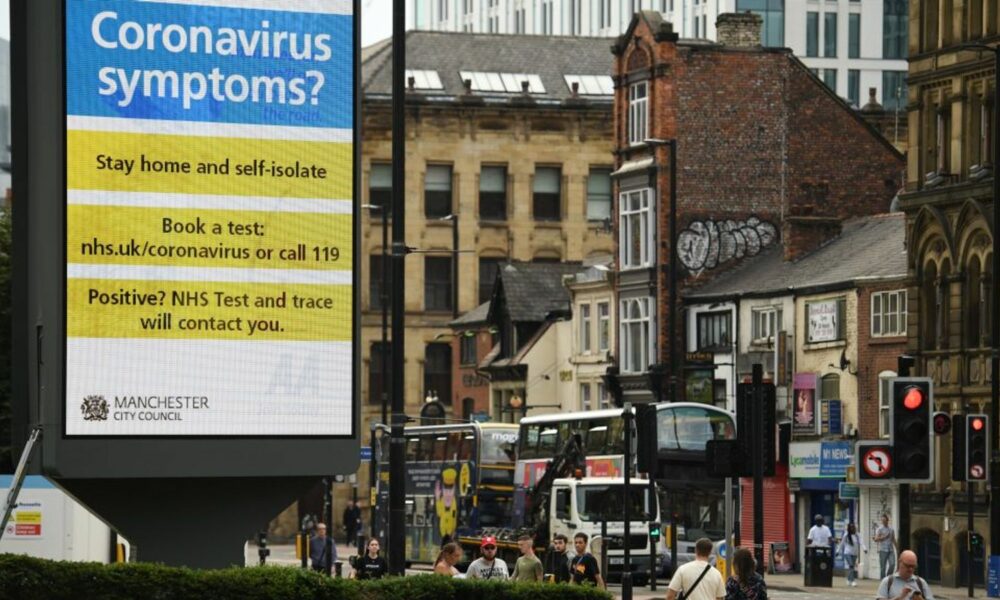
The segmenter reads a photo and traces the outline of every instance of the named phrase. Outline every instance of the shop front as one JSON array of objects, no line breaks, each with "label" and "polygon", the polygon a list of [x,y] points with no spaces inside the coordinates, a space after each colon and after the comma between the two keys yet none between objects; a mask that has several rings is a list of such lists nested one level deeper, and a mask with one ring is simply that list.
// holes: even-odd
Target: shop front
[{"label": "shop front", "polygon": [[[842,499],[839,495],[839,484],[845,480],[853,455],[853,441],[844,440],[795,442],[789,444],[789,477],[792,482],[791,488],[798,490],[793,495],[794,528],[799,565],[804,558],[805,539],[816,515],[822,515],[826,524],[838,540],[847,529],[847,524],[858,520],[858,502],[853,499]],[[835,563],[836,568],[843,568],[842,560],[838,557]]]}]

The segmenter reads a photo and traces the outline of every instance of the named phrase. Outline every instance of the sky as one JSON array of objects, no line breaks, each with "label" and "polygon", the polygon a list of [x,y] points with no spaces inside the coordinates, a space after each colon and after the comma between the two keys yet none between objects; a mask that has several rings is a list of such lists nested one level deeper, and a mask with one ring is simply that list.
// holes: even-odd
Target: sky
[{"label": "sky", "polygon": [[[392,0],[362,0],[362,46],[367,46],[390,36],[392,32]],[[0,0],[0,38],[10,39],[9,0]]]}]

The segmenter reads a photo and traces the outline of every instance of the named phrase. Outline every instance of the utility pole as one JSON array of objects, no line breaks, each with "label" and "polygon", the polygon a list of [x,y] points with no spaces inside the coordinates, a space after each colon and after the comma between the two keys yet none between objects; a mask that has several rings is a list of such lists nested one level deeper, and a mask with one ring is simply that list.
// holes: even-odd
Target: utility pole
[{"label": "utility pole", "polygon": [[[757,363],[752,366],[752,426],[754,442],[752,448],[753,475],[754,555],[757,562],[757,570],[763,577],[764,569],[764,532],[763,487],[764,459],[765,455],[763,445],[765,441],[764,430],[764,413],[763,369],[761,364]],[[727,553],[732,551],[727,546]]]},{"label": "utility pole", "polygon": [[392,259],[392,341],[394,348],[392,355],[392,405],[389,460],[390,464],[390,505],[388,563],[390,575],[405,575],[405,453],[404,426],[406,421],[403,380],[404,360],[404,260],[406,255],[405,234],[405,85],[405,0],[393,0],[392,79]]},{"label": "utility pole", "polygon": [[632,446],[633,438],[632,417],[632,403],[625,403],[623,412],[625,445],[624,454],[624,483],[623,490],[624,546],[623,569],[621,578],[622,592],[622,600],[632,600],[631,557],[630,551],[631,541],[631,529],[630,525],[631,515],[631,500],[632,502],[630,475],[632,468]]}]

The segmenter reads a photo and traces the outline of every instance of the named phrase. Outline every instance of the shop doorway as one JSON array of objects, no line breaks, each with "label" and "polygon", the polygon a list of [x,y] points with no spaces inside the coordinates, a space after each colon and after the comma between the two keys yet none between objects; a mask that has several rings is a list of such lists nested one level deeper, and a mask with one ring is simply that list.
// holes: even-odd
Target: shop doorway
[{"label": "shop doorway", "polygon": [[940,572],[941,554],[940,535],[931,529],[922,529],[913,533],[913,545],[918,557],[918,563],[917,574],[930,582],[940,582],[941,576]]}]

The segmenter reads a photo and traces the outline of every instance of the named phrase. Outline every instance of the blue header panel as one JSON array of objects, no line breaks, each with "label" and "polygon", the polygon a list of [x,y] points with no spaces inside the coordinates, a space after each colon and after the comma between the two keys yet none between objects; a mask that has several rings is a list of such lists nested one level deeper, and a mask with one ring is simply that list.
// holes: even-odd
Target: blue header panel
[{"label": "blue header panel", "polygon": [[353,16],[348,14],[302,13],[227,7],[186,5],[124,0],[102,1],[66,0],[66,49],[75,67],[67,73],[67,109],[69,115],[291,126],[353,128]]}]

